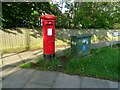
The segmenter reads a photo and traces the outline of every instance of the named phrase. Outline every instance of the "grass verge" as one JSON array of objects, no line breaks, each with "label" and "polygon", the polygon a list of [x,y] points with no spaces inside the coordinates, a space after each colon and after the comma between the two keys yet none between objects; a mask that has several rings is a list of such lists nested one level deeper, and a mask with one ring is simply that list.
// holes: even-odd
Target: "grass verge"
[{"label": "grass verge", "polygon": [[65,52],[64,56],[62,56],[58,57],[51,61],[47,62],[45,61],[41,58],[39,58],[39,60],[35,63],[26,63],[19,66],[22,68],[33,68],[39,70],[46,70],[57,71],[61,71],[65,73],[71,74],[75,74],[83,76],[90,76],[98,78],[107,79],[109,80],[120,81],[119,75],[120,75],[119,69],[120,71],[120,66],[118,65],[120,62],[119,56],[118,53],[120,49],[120,45],[115,45],[117,46],[113,46],[113,48],[109,47],[109,46],[97,49],[95,49],[91,50],[91,54],[90,57],[83,57],[81,58],[79,57],[69,58],[74,55],[70,55],[70,51],[66,52]]}]

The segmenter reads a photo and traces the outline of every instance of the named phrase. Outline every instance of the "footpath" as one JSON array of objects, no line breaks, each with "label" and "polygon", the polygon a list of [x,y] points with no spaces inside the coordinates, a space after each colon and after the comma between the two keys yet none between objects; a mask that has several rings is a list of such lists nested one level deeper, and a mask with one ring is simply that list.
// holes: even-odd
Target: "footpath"
[{"label": "footpath", "polygon": [[[47,89],[54,88],[109,88],[111,90],[120,90],[120,82],[115,82],[107,80],[93,78],[89,77],[85,77],[76,75],[70,75],[59,72],[51,71],[40,71],[32,69],[23,69],[18,67],[18,65],[26,62],[33,61],[33,62],[35,61],[34,59],[40,56],[42,56],[42,50],[37,50],[35,51],[28,51],[20,53],[16,53],[4,54],[2,57],[0,69],[0,88],[49,88]],[[107,45],[111,45],[108,43],[104,42],[101,44],[96,44],[92,45],[92,48],[98,48],[98,46],[101,47]],[[69,47],[64,47],[62,48],[57,48],[56,51],[61,51]]]}]

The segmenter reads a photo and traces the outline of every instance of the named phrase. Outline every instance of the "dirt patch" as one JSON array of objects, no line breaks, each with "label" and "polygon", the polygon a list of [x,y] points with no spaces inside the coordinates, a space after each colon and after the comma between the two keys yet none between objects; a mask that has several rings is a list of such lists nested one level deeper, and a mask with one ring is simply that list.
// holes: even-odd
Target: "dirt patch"
[{"label": "dirt patch", "polygon": [[67,57],[65,56],[61,56],[57,58],[61,61],[61,62],[66,63],[69,61]]}]

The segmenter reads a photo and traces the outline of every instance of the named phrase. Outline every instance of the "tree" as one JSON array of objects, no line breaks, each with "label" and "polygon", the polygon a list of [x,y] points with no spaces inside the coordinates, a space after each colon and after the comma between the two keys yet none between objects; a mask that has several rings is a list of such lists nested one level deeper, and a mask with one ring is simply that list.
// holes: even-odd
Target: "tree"
[{"label": "tree", "polygon": [[45,14],[53,14],[57,16],[56,25],[57,28],[79,28],[77,29],[84,28],[107,28],[120,28],[120,3],[118,2],[76,2],[72,3],[66,2],[67,6],[70,10],[69,9],[69,13],[62,13],[55,4],[47,2],[16,2],[12,3],[8,2],[3,2],[2,6],[3,22],[3,26],[4,28],[17,27],[37,27],[40,21],[38,19],[40,15]]},{"label": "tree", "polygon": [[3,11],[2,9],[3,19],[4,19],[3,22],[3,26],[4,28],[17,27],[32,27],[37,26],[39,25],[35,25],[39,22],[39,19],[38,19],[40,15],[47,13],[49,14],[53,12],[52,11],[50,7],[50,4],[47,2],[13,2],[15,3],[11,2],[13,3],[9,2],[3,2],[2,7]]},{"label": "tree", "polygon": [[[75,12],[71,14],[73,14],[72,22],[73,24],[74,29],[75,28],[81,28],[81,24],[82,26],[82,28],[115,28],[113,27],[115,23],[119,23],[120,25],[120,17],[119,19],[120,11],[120,5],[119,5],[120,3],[116,2],[98,2],[92,3],[94,2],[88,2],[90,3],[85,2],[79,3],[81,2],[77,2],[74,4],[75,5],[71,7],[71,11],[69,12]],[[75,9],[72,9],[73,8]]]}]

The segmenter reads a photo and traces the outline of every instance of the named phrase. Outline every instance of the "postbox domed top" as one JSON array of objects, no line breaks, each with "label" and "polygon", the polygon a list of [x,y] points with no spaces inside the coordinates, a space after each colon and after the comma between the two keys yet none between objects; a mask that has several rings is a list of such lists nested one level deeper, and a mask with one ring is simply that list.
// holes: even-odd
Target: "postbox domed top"
[{"label": "postbox domed top", "polygon": [[42,19],[56,19],[56,16],[48,14],[47,15],[43,15],[39,17]]}]

